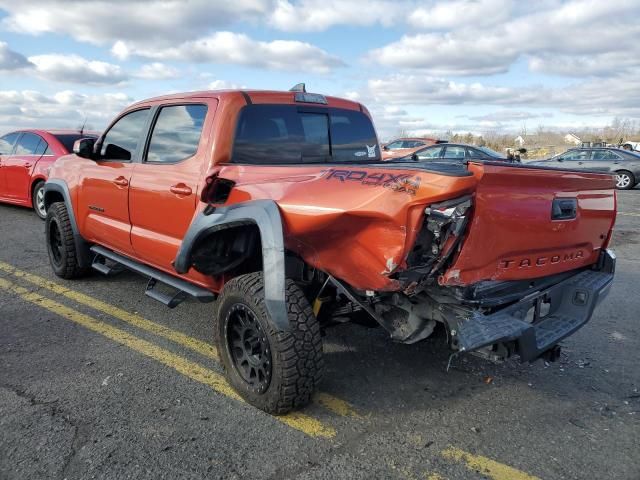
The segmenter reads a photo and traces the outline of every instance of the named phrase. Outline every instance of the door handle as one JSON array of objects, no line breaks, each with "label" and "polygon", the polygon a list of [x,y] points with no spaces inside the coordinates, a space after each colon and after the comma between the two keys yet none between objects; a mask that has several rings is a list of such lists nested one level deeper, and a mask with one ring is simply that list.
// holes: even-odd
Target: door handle
[{"label": "door handle", "polygon": [[114,181],[112,182],[118,186],[126,187],[129,183],[128,181],[125,177],[121,176],[113,180]]},{"label": "door handle", "polygon": [[25,166],[23,167],[27,168],[31,168],[32,164],[31,163],[27,163],[23,165]]},{"label": "door handle", "polygon": [[191,195],[192,191],[192,189],[188,186],[183,183],[179,183],[170,187],[170,191],[175,194],[178,195],[187,196]]}]

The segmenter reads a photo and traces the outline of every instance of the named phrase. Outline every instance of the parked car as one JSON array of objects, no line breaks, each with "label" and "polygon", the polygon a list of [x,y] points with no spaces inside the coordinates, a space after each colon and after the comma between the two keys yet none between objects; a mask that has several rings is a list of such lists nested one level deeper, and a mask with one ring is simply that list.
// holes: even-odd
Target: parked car
[{"label": "parked car", "polygon": [[94,135],[71,130],[22,130],[9,133],[0,138],[0,202],[4,202],[33,208],[36,214],[43,219],[47,217],[44,202],[44,186],[49,168],[60,156],[69,154],[72,150],[73,143],[80,138],[87,137],[95,137]]},{"label": "parked car", "polygon": [[416,138],[402,138],[396,139],[386,144],[382,145],[382,159],[385,160],[403,157],[412,153],[424,147],[438,143],[442,143],[444,141],[433,138],[422,138],[418,137]]},{"label": "parked car", "polygon": [[475,160],[492,161],[512,161],[505,156],[489,148],[462,144],[447,143],[429,146],[425,148],[419,149],[412,153],[401,158],[401,162],[409,160],[416,161],[441,161],[450,162]]},{"label": "parked car", "polygon": [[617,148],[572,148],[563,153],[545,160],[529,163],[529,165],[536,165],[570,169],[575,170],[585,170],[611,173],[616,175],[616,188],[621,189],[633,189],[640,181],[640,153]]},{"label": "parked car", "polygon": [[91,268],[108,275],[126,268],[150,277],[145,294],[173,308],[190,295],[204,302],[217,298],[211,328],[228,381],[249,403],[271,413],[283,413],[308,403],[323,374],[322,327],[350,314],[367,315],[397,342],[411,344],[429,337],[438,323],[447,329],[448,346],[456,353],[474,352],[496,360],[517,354],[522,361],[559,358],[559,342],[585,324],[612,284],[616,259],[608,247],[615,216],[615,193],[610,175],[568,172],[496,162],[434,162],[400,163],[383,161],[370,115],[360,102],[302,92],[226,91],[175,94],[138,102],[119,114],[98,140],[77,140],[73,155],[63,156],[53,165],[45,189],[47,216],[44,239],[53,271],[62,278],[77,278]]}]

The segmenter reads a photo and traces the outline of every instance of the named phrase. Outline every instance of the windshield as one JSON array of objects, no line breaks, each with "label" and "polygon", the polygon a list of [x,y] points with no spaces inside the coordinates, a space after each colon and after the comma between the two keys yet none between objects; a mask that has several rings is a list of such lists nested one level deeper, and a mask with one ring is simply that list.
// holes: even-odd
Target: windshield
[{"label": "windshield", "polygon": [[72,152],[73,148],[74,141],[84,138],[96,138],[96,135],[84,134],[77,134],[55,134],[54,136],[63,146],[67,152]]},{"label": "windshield", "polygon": [[362,112],[343,109],[319,107],[306,107],[295,105],[258,105],[254,104],[245,106],[241,112],[236,130],[233,152],[231,161],[237,163],[266,164],[289,164],[335,162],[375,162],[381,160],[376,134],[370,119]]}]

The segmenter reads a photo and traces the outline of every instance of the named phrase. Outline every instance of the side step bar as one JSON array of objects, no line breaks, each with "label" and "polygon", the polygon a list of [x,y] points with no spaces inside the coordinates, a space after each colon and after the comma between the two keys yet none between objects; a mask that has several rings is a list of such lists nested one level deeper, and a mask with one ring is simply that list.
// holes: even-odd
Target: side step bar
[{"label": "side step bar", "polygon": [[[96,255],[91,267],[105,275],[112,275],[120,271],[125,268],[150,278],[145,291],[146,295],[164,304],[169,308],[173,308],[186,299],[187,295],[194,297],[201,302],[210,302],[216,300],[216,294],[208,290],[144,264],[100,246],[93,246],[89,249]],[[178,290],[174,295],[169,295],[155,289],[158,282],[165,284]],[[116,266],[107,266],[102,260],[107,259],[115,262]]]}]

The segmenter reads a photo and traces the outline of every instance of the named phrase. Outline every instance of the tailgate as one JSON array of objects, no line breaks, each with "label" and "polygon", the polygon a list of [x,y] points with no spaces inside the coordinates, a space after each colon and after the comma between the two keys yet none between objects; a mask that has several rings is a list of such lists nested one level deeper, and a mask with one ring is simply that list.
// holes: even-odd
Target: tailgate
[{"label": "tailgate", "polygon": [[[478,181],[471,221],[458,256],[440,279],[442,285],[467,285],[484,280],[518,280],[543,277],[586,266],[597,262],[600,251],[606,244],[615,219],[616,203],[613,176],[602,174],[554,170],[533,167],[470,163],[469,167]],[[571,206],[576,205],[574,216]]]}]

